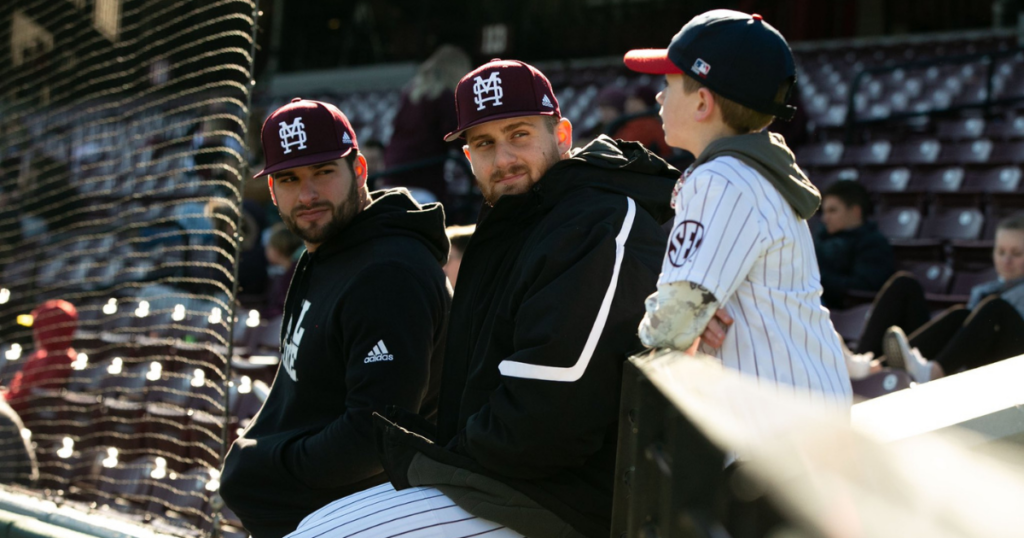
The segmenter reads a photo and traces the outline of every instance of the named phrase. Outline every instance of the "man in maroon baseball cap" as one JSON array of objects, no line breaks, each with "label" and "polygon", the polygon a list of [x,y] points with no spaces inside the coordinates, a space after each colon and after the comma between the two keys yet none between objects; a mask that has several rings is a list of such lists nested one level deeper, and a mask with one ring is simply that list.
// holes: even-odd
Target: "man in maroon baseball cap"
[{"label": "man in maroon baseball cap", "polygon": [[464,252],[448,333],[437,429],[423,427],[415,417],[396,411],[378,421],[382,461],[395,489],[430,485],[415,492],[377,491],[366,510],[339,509],[355,498],[343,499],[308,518],[293,536],[312,536],[343,524],[346,535],[360,532],[360,522],[394,521],[374,530],[376,535],[393,535],[411,527],[420,504],[410,504],[413,495],[430,495],[457,520],[433,520],[430,525],[460,525],[445,534],[463,536],[493,532],[490,536],[579,537],[608,538],[610,525],[621,369],[628,353],[641,347],[634,327],[642,319],[644,298],[654,290],[667,237],[660,225],[671,218],[670,193],[679,172],[640,145],[602,137],[580,150],[572,150],[572,125],[560,115],[559,104],[546,77],[534,67],[515,60],[493,60],[465,75],[456,88],[458,127],[447,138],[464,137],[466,155],[489,207]]},{"label": "man in maroon baseball cap", "polygon": [[258,417],[239,437],[225,459],[220,492],[254,538],[278,538],[295,529],[302,519],[328,502],[386,481],[373,441],[371,415],[389,405],[400,405],[425,420],[436,413],[444,335],[451,296],[442,268],[449,251],[442,208],[437,204],[419,206],[404,189],[369,192],[366,186],[367,166],[347,117],[332,104],[297,99],[271,113],[261,132],[267,166],[255,176],[267,175],[271,194],[285,224],[304,241],[306,248],[294,270],[282,318],[281,364],[272,389]]}]

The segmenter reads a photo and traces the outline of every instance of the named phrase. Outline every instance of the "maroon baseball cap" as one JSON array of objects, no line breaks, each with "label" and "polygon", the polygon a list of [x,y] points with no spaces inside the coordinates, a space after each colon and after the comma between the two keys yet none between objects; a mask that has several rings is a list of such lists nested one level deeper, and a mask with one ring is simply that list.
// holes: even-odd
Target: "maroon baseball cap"
[{"label": "maroon baseball cap", "polygon": [[294,98],[290,103],[275,110],[263,124],[261,138],[266,162],[264,167],[254,178],[292,168],[312,165],[344,158],[353,150],[358,151],[358,146],[354,130],[346,116],[336,106],[323,102]]},{"label": "maroon baseball cap", "polygon": [[478,124],[506,118],[535,115],[548,115],[560,117],[560,110],[549,80],[539,70],[521,61],[494,59],[463,76],[455,91],[456,108],[458,123],[457,129],[444,137],[449,142],[463,136],[464,131]]}]

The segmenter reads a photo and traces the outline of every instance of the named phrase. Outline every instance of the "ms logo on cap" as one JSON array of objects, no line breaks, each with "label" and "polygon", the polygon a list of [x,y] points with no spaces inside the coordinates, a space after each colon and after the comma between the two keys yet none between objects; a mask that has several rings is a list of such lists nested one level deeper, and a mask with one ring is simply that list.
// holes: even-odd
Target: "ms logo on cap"
[{"label": "ms logo on cap", "polygon": [[480,76],[475,76],[473,85],[474,101],[478,106],[477,110],[484,110],[486,102],[491,101],[493,106],[500,106],[503,95],[503,91],[501,85],[501,80],[497,71],[493,71],[488,79],[484,79]]},{"label": "ms logo on cap", "polygon": [[305,131],[305,126],[302,122],[302,117],[296,117],[290,125],[284,121],[279,122],[280,128],[278,133],[281,140],[281,145],[284,149],[283,153],[287,154],[291,152],[293,146],[297,146],[297,149],[306,149],[305,141],[308,139]]}]

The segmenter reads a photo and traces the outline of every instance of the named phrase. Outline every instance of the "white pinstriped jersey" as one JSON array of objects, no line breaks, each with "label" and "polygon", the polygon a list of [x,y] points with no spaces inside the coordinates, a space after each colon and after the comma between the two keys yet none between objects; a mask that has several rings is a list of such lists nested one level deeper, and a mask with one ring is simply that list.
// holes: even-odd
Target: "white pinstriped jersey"
[{"label": "white pinstriped jersey", "polygon": [[809,227],[767,179],[735,157],[718,157],[694,169],[678,188],[675,202],[676,216],[659,284],[682,281],[699,284],[711,292],[735,320],[720,350],[702,344],[700,351],[720,359],[725,366],[779,386],[791,387],[799,395],[807,395],[812,401],[850,406],[852,391],[841,348],[827,311],[821,304],[822,287]]}]

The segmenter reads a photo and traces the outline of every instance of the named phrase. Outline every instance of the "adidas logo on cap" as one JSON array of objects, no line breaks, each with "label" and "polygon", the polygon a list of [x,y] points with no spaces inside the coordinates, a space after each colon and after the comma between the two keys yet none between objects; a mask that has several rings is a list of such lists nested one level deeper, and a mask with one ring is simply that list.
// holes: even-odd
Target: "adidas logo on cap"
[{"label": "adidas logo on cap", "polygon": [[368,363],[384,361],[393,361],[393,355],[389,353],[382,339],[380,340],[368,354],[363,363]]},{"label": "adidas logo on cap", "polygon": [[351,138],[347,132],[345,132],[342,139],[342,143],[347,144],[351,144],[352,142]]},{"label": "adidas logo on cap", "polygon": [[548,96],[545,94],[542,99],[541,104],[546,107],[550,108],[554,108],[554,106]]}]

